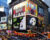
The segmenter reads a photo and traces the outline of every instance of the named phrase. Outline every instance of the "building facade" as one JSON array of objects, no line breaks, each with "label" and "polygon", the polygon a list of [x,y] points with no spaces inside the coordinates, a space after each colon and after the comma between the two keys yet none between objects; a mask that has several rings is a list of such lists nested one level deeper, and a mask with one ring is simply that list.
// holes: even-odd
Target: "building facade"
[{"label": "building facade", "polygon": [[4,10],[6,14],[7,15],[8,15],[9,5],[8,7],[7,0],[0,0],[0,6],[4,6]]},{"label": "building facade", "polygon": [[[8,17],[8,13],[9,13],[9,5],[7,4],[7,0],[0,0],[0,10],[2,10],[3,9],[4,10],[3,12],[2,11],[0,11],[0,29],[2,30],[2,29],[5,29],[6,28],[7,29],[7,17]],[[4,27],[3,25],[5,25]],[[3,7],[3,8],[2,7]],[[1,8],[2,8],[2,9]]]},{"label": "building facade", "polygon": [[[27,6],[29,6],[28,8],[26,7],[26,9],[30,9],[30,11],[29,10],[27,10],[29,14],[30,12],[33,13],[33,10],[32,11],[30,7],[32,7],[33,8],[33,5],[32,5],[34,3],[37,4],[37,12],[34,10],[37,13],[36,15],[39,20],[38,20],[39,24],[38,24],[40,28],[40,30],[44,26],[45,30],[46,30],[48,24],[48,20],[47,19],[48,19],[48,6],[44,2],[42,2],[42,0],[39,1],[39,0],[37,0],[35,1],[35,0],[27,0]],[[16,1],[11,3],[10,6],[12,9],[14,7],[15,9],[19,9],[17,7],[17,5],[20,7],[19,5],[20,5],[20,3],[21,3],[21,7],[22,7],[22,3],[21,2],[26,0],[21,0],[20,2],[19,0]],[[34,9],[36,9],[36,7],[34,7]],[[14,11],[14,13],[17,13]],[[19,4],[19,5],[18,5]],[[16,6],[15,6],[16,5]],[[15,6],[15,7],[14,6]],[[12,11],[13,12],[13,11]],[[41,27],[40,26],[41,26]]]}]

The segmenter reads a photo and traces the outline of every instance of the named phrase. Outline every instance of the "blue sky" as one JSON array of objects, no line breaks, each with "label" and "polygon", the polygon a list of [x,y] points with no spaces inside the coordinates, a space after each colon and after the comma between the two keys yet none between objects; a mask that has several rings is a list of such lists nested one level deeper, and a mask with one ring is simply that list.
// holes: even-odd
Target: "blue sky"
[{"label": "blue sky", "polygon": [[49,7],[49,13],[50,11],[50,0],[43,0]]}]

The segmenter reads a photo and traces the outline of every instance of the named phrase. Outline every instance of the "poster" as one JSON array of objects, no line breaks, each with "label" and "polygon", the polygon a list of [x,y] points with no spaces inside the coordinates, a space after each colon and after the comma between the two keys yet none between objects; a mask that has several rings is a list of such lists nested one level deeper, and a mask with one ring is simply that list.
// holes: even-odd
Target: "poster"
[{"label": "poster", "polygon": [[25,23],[26,19],[24,16],[20,16],[22,17],[14,18],[13,19],[13,25],[14,29],[21,30],[26,30],[26,21]]},{"label": "poster", "polygon": [[15,10],[13,10],[13,17],[24,16],[25,14],[25,6],[22,7]]},{"label": "poster", "polygon": [[26,18],[26,22],[27,30],[32,28],[33,27],[38,27],[38,18],[31,16],[27,15]]},{"label": "poster", "polygon": [[23,18],[20,23],[20,30],[26,30],[26,17],[23,17]]},{"label": "poster", "polygon": [[1,22],[7,22],[7,17],[1,17]]},{"label": "poster", "polygon": [[25,14],[25,9],[26,1],[25,1],[23,2],[22,2],[14,6],[13,11],[13,17],[24,16]]}]

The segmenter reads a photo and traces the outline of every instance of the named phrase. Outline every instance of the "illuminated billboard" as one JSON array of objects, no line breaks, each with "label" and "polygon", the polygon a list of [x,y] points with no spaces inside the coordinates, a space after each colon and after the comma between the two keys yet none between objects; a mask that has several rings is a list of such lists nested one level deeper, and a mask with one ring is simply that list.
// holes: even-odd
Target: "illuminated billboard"
[{"label": "illuminated billboard", "polygon": [[13,17],[16,17],[25,15],[25,6],[22,7],[15,10],[13,10]]},{"label": "illuminated billboard", "polygon": [[36,16],[38,15],[37,12],[37,5],[33,3],[29,2],[27,2],[26,9],[26,13],[32,14]]},{"label": "illuminated billboard", "polygon": [[26,30],[26,21],[25,23],[26,17],[19,17],[17,18],[13,18],[13,28],[17,30]]},{"label": "illuminated billboard", "polygon": [[7,24],[0,24],[0,30],[3,30],[7,29]]},{"label": "illuminated billboard", "polygon": [[1,22],[7,22],[7,17],[1,17]]},{"label": "illuminated billboard", "polygon": [[28,16],[20,16],[22,17],[13,18],[13,28],[17,30],[28,30],[32,28],[30,27],[38,26],[38,19],[35,17],[27,15]]}]

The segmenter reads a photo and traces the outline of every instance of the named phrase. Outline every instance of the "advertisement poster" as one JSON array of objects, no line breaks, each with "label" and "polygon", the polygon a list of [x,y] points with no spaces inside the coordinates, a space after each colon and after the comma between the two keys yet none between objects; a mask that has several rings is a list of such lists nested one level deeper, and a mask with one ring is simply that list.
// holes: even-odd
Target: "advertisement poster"
[{"label": "advertisement poster", "polygon": [[26,18],[22,16],[21,17],[15,18],[13,18],[13,25],[14,29],[19,30],[26,30],[26,21],[25,23]]},{"label": "advertisement poster", "polygon": [[29,2],[27,2],[26,9],[26,13],[32,14],[36,16],[38,15],[37,10],[37,5],[33,3]]},{"label": "advertisement poster", "polygon": [[31,29],[32,27],[36,27],[37,26],[38,28],[38,18],[32,16],[28,16],[27,14],[26,19],[26,21],[27,29]]},{"label": "advertisement poster", "polygon": [[7,17],[1,17],[1,22],[6,22],[7,21]]},{"label": "advertisement poster", "polygon": [[0,30],[8,29],[7,28],[7,24],[0,24]]},{"label": "advertisement poster", "polygon": [[13,11],[13,17],[24,16],[25,14],[25,9],[26,1],[25,1],[23,2],[22,2],[14,6]]},{"label": "advertisement poster", "polygon": [[25,14],[25,6],[22,7],[15,10],[13,10],[13,17],[24,16]]},{"label": "advertisement poster", "polygon": [[20,30],[26,30],[26,17],[23,17],[23,18],[20,23]]}]

